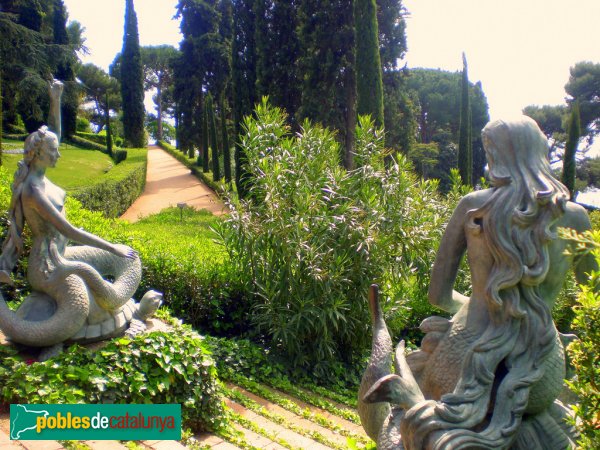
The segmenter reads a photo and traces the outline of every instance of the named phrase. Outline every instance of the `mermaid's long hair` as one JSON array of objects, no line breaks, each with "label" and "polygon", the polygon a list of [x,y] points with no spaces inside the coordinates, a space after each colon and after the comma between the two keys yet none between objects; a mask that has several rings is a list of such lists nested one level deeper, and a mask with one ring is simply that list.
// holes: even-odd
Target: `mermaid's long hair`
[{"label": "mermaid's long hair", "polygon": [[21,198],[23,183],[29,173],[31,162],[44,150],[44,142],[49,141],[57,141],[57,136],[44,125],[39,130],[30,134],[25,141],[23,159],[18,162],[18,167],[15,173],[13,182],[11,187],[12,195],[8,213],[9,224],[7,236],[2,247],[2,252],[0,256],[0,269],[3,281],[14,268],[23,250],[23,232],[25,221]]},{"label": "mermaid's long hair", "polygon": [[[410,436],[407,448],[422,448],[425,438],[433,436],[433,449],[508,448],[515,438],[528,403],[531,386],[544,375],[543,363],[556,346],[557,332],[552,320],[550,307],[540,295],[539,288],[549,271],[548,243],[556,237],[550,228],[564,212],[569,193],[565,186],[553,177],[547,159],[547,141],[534,120],[525,117],[514,121],[494,121],[487,125],[482,133],[489,165],[489,174],[493,192],[484,205],[467,213],[467,228],[474,233],[481,233],[493,258],[493,266],[486,286],[485,297],[490,319],[489,325],[465,357],[459,382],[453,392],[443,396],[439,402],[427,402],[408,411],[403,422],[403,439]],[[505,374],[493,391],[496,374],[500,369]],[[490,403],[495,403],[491,417],[486,418]],[[483,429],[471,430],[483,423],[488,423]],[[430,435],[437,430],[447,430]]]}]

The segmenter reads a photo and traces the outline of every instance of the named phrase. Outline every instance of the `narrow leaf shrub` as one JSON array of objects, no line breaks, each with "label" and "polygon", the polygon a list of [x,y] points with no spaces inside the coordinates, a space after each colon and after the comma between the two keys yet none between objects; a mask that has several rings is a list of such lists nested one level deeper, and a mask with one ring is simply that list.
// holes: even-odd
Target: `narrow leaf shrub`
[{"label": "narrow leaf shrub", "polygon": [[[588,284],[581,286],[576,303],[573,308],[574,316],[572,329],[578,338],[567,347],[567,353],[571,359],[571,363],[575,370],[576,376],[567,382],[571,390],[577,395],[578,403],[573,408],[575,415],[574,423],[580,433],[580,438],[577,443],[579,449],[585,449],[600,448],[600,296],[599,292],[600,280],[600,271],[594,271],[590,276]],[[562,237],[576,241],[579,251],[591,251],[600,265],[600,231],[596,228],[592,231],[578,235],[572,231],[562,230]],[[597,222],[594,218],[591,223]]]},{"label": "narrow leaf shrub", "polygon": [[252,182],[249,201],[230,201],[231,214],[217,230],[232,260],[253,295],[251,319],[256,328],[271,340],[272,347],[281,352],[296,366],[309,366],[318,372],[326,373],[329,363],[335,360],[349,361],[363,352],[369,343],[370,323],[366,299],[370,283],[381,285],[389,325],[395,335],[416,324],[413,320],[429,311],[426,295],[429,272],[448,210],[436,192],[436,183],[417,179],[402,156],[387,169],[384,165],[383,133],[368,119],[362,119],[356,133],[356,170],[348,173],[340,164],[341,150],[333,132],[306,122],[296,137],[290,133],[284,112],[263,102],[256,110],[256,119],[248,118],[245,123],[247,133],[240,142],[247,157],[247,168]]}]

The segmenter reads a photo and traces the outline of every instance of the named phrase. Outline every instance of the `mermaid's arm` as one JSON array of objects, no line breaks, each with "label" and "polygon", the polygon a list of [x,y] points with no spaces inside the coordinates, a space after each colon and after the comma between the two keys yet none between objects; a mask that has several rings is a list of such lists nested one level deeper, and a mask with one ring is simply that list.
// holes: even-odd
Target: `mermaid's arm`
[{"label": "mermaid's arm", "polygon": [[80,229],[74,227],[54,206],[49,200],[43,191],[38,186],[30,186],[23,200],[27,201],[31,207],[33,207],[42,219],[52,224],[60,234],[73,241],[108,251],[118,256],[133,258],[137,255],[135,251],[125,246],[117,246],[97,236]]},{"label": "mermaid's arm", "polygon": [[447,226],[438,250],[431,274],[430,285],[428,295],[429,301],[432,305],[436,306],[449,313],[456,313],[470,298],[461,294],[453,289],[461,260],[465,252],[467,246],[464,231],[464,225],[467,211],[470,209],[467,205],[469,199],[465,197],[460,201],[451,218]]}]

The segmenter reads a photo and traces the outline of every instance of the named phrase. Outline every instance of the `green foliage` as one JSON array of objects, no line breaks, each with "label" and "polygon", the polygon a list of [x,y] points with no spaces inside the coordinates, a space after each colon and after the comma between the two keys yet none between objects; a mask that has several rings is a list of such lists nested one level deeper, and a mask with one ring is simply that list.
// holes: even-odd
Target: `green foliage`
[{"label": "green foliage", "polygon": [[83,90],[85,103],[90,104],[91,108],[86,110],[90,116],[90,120],[99,130],[106,126],[106,118],[110,113],[117,114],[121,109],[121,100],[119,80],[110,76],[101,68],[90,63],[79,66],[77,76],[81,82]]},{"label": "green foliage", "polygon": [[[298,15],[298,9],[301,2],[295,1],[268,0],[254,3],[254,25],[256,32],[253,37],[255,43],[256,71],[255,75],[256,79],[255,98],[269,96],[270,102],[275,106],[283,108],[289,115],[291,121],[295,122],[297,111],[300,105],[301,96],[302,76],[297,63],[298,59],[302,52],[297,31],[299,22]],[[244,114],[250,114],[251,110]]]},{"label": "green foliage", "polygon": [[406,23],[404,17],[406,10],[402,4],[402,0],[377,0],[377,18],[379,33],[379,41],[381,62],[384,71],[390,71],[395,70],[398,64],[398,60],[403,58],[407,48],[406,35],[405,31],[406,27]]},{"label": "green foliage", "polygon": [[348,119],[355,120],[356,87],[351,80],[354,70],[355,40],[353,2],[348,0],[332,0],[321,2],[305,0],[299,2],[298,17],[299,25],[297,29],[301,52],[298,64],[301,82],[301,104],[298,110],[296,122],[300,124],[306,119],[338,131],[340,142],[354,141],[351,136],[354,130],[354,124],[348,127]]},{"label": "green foliage", "polygon": [[234,101],[232,105],[234,128],[235,151],[234,155],[235,165],[235,181],[238,194],[241,198],[245,198],[247,194],[245,186],[247,179],[247,173],[245,169],[246,158],[240,145],[240,136],[243,132],[243,118],[252,114],[257,98],[256,87],[256,67],[257,61],[255,36],[255,17],[252,0],[238,0],[233,11],[232,69],[232,88]]},{"label": "green foliage", "polygon": [[370,115],[377,126],[381,127],[384,123],[384,113],[383,92],[382,73],[379,49],[377,15],[377,6],[375,0],[354,0],[354,17],[356,33],[356,74],[357,96],[357,114],[362,115]]},{"label": "green foliage", "polygon": [[[436,177],[440,179],[440,184],[447,188],[450,183],[448,176],[451,167],[456,167],[456,147],[459,141],[461,92],[461,72],[453,73],[436,69],[411,69],[406,81],[408,90],[414,93],[415,102],[420,110],[417,116],[418,128],[418,141],[422,143],[438,142],[440,146],[440,159],[435,171]],[[472,121],[471,128],[475,130],[480,130],[489,122],[488,105],[480,82],[473,84],[469,84],[469,91]],[[473,180],[478,180],[482,177],[485,164],[485,156],[480,135],[475,133],[472,137],[473,151]]]},{"label": "green foliage", "polygon": [[0,353],[3,363],[0,369],[0,393],[2,400],[8,403],[38,403],[43,404],[84,403],[178,403],[182,405],[183,425],[197,431],[218,429],[223,423],[223,404],[220,396],[215,365],[203,338],[186,326],[177,326],[171,331],[158,331],[137,336],[132,339],[120,338],[114,339],[95,353],[75,345],[60,355],[45,362],[29,364],[20,361],[10,347],[0,345]]},{"label": "green foliage", "polygon": [[361,168],[349,173],[339,166],[339,145],[330,131],[306,123],[297,137],[290,135],[283,112],[264,103],[256,109],[257,120],[246,120],[247,134],[242,140],[243,149],[248,158],[248,170],[255,181],[250,188],[253,201],[230,204],[231,214],[219,230],[231,259],[255,296],[251,319],[254,325],[271,339],[273,348],[284,353],[295,366],[312,366],[317,373],[326,372],[330,362],[337,359],[349,361],[358,356],[367,345],[369,328],[366,296],[371,283],[378,282],[383,290],[389,326],[396,335],[411,323],[419,302],[425,304],[428,276],[446,213],[444,206],[437,196],[435,183],[418,181],[411,173],[406,161],[402,156],[386,170],[383,166],[383,136],[367,119],[356,130],[356,165]]},{"label": "green foliage", "polygon": [[594,137],[600,131],[600,106],[598,99],[600,96],[600,63],[595,63],[587,61],[583,61],[575,64],[570,70],[570,76],[565,88],[567,95],[567,101],[569,105],[579,103],[582,135]]},{"label": "green foliage", "polygon": [[167,45],[162,45],[158,46],[145,46],[140,48],[144,75],[144,88],[147,90],[152,89],[156,89],[156,94],[153,98],[157,110],[156,119],[157,123],[155,140],[163,140],[163,115],[166,113],[169,106],[173,106],[173,99],[171,94],[173,79],[173,69],[174,63],[179,54],[178,50],[171,46]]},{"label": "green foliage", "polygon": [[138,292],[141,296],[147,289],[157,289],[165,294],[165,302],[175,314],[198,329],[217,335],[238,335],[248,330],[247,316],[249,306],[245,298],[246,293],[240,279],[222,246],[214,242],[215,235],[211,228],[219,225],[220,219],[205,211],[184,210],[182,221],[179,208],[170,208],[157,215],[150,216],[126,228],[137,233],[131,245],[138,251],[143,262],[144,276]]},{"label": "green foliage", "polygon": [[[578,402],[574,407],[576,418],[574,422],[581,435],[578,441],[578,448],[583,449],[600,448],[600,300],[598,289],[600,285],[600,271],[592,273],[588,284],[581,287],[574,310],[573,330],[579,338],[570,344],[567,349],[577,376],[568,382],[570,388],[577,396]],[[600,231],[596,229],[580,235],[563,230],[561,234],[563,238],[574,239],[578,246],[580,251],[592,251],[598,262],[600,262]]]},{"label": "green foliage", "polygon": [[576,155],[578,145],[581,132],[579,108],[578,104],[574,103],[572,107],[567,128],[568,132],[567,140],[565,146],[565,150],[563,158],[563,169],[561,181],[569,190],[571,194],[571,198],[573,198],[575,194]]},{"label": "green foliage", "polygon": [[144,130],[144,122],[145,114],[144,101],[143,70],[140,50],[137,19],[133,0],[126,0],[125,20],[122,55],[120,70],[121,91],[125,145],[129,147],[140,148],[146,146],[146,138]]}]

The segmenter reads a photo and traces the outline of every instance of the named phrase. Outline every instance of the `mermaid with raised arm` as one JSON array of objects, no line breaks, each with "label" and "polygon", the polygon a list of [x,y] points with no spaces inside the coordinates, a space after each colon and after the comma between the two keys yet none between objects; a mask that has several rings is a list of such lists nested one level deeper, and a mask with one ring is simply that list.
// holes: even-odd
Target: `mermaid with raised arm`
[{"label": "mermaid with raised arm", "polygon": [[[379,429],[380,448],[433,449],[533,449],[568,448],[575,441],[575,432],[564,421],[569,411],[557,400],[565,375],[564,348],[551,316],[551,310],[570,268],[574,267],[577,280],[584,283],[596,263],[590,255],[576,258],[566,255],[567,242],[557,238],[556,229],[564,226],[581,232],[591,227],[584,208],[567,201],[570,192],[552,175],[547,158],[547,140],[533,119],[523,117],[512,121],[493,121],[484,128],[482,135],[489,166],[491,188],[469,194],[460,201],[447,226],[432,270],[429,297],[431,303],[454,315],[451,320],[435,317],[427,318],[420,327],[426,334],[420,350],[405,357],[401,350],[396,353],[397,374],[388,374],[373,382],[370,371],[383,361],[373,359],[365,376],[359,401],[365,411],[391,404],[387,419],[371,428]],[[468,298],[453,290],[460,262],[466,251],[470,268],[473,293]],[[374,301],[371,306],[374,317],[374,355],[383,347],[391,345],[378,305]]]},{"label": "mermaid with raised arm", "polygon": [[[26,223],[31,230],[32,246],[28,261],[27,275],[32,291],[16,312],[10,310],[0,298],[0,329],[14,342],[37,347],[51,347],[70,340],[91,341],[103,339],[124,330],[139,308],[131,299],[139,284],[141,275],[141,263],[135,251],[124,245],[113,244],[81,229],[73,227],[65,217],[65,192],[45,176],[47,168],[55,166],[60,154],[58,150],[60,135],[60,99],[62,84],[55,82],[50,86],[51,108],[49,122],[56,132],[52,132],[45,126],[28,136],[25,142],[23,158],[15,174],[9,211],[9,228],[0,257],[0,282],[11,283],[10,274],[23,250],[22,234]],[[149,296],[152,309],[158,306],[160,295],[152,292]],[[78,246],[67,246],[70,240],[84,245]],[[106,281],[106,277],[114,278],[114,282]]]}]

